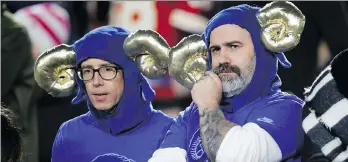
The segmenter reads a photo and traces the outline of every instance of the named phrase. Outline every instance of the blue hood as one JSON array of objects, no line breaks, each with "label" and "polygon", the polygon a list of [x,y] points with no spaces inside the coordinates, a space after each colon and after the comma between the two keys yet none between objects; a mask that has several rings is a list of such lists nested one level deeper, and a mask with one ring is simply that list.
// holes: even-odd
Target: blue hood
[{"label": "blue hood", "polygon": [[148,116],[153,110],[150,102],[154,99],[155,93],[145,78],[138,69],[135,62],[131,61],[124,52],[123,47],[123,43],[125,39],[130,33],[126,30],[122,28],[113,26],[102,26],[91,31],[73,44],[73,48],[76,54],[76,65],[80,65],[84,61],[89,58],[95,58],[102,59],[121,66],[123,70],[124,82],[124,90],[119,102],[115,107],[116,111],[111,114],[95,109],[92,104],[88,96],[83,82],[77,77],[75,77],[78,87],[78,94],[72,101],[73,104],[77,104],[83,101],[86,101],[90,112],[100,127],[104,130],[113,134],[117,134],[121,132],[136,126]]},{"label": "blue hood", "polygon": [[[276,53],[268,51],[263,44],[261,38],[261,27],[258,22],[256,17],[256,13],[261,9],[257,7],[252,7],[248,5],[244,4],[233,7],[231,7],[221,11],[217,14],[209,21],[205,31],[202,36],[208,50],[210,42],[210,35],[213,30],[218,27],[222,25],[229,24],[234,24],[239,26],[245,29],[250,33],[254,47],[255,51],[256,59],[256,68],[252,80],[248,86],[241,94],[234,96],[230,98],[224,98],[222,102],[227,104],[222,105],[222,110],[229,112],[234,112],[246,105],[254,101],[259,98],[280,91],[281,81],[277,74],[278,66],[278,60],[285,68],[290,68],[291,66],[290,62],[285,57],[284,53]],[[209,64],[208,67],[210,71],[211,67],[212,59],[209,49],[209,53],[208,60]]]}]

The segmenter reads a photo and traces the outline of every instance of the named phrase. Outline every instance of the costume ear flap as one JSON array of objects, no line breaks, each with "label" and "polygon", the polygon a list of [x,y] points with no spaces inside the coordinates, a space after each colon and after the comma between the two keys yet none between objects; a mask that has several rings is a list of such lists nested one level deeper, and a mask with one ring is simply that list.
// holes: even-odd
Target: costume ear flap
[{"label": "costume ear flap", "polygon": [[285,53],[279,53],[274,55],[278,58],[280,64],[285,68],[290,68],[292,66],[290,62],[291,61],[288,61],[285,55],[283,54]]},{"label": "costume ear flap", "polygon": [[[145,78],[146,77],[142,77],[143,79],[143,80],[140,85],[139,84],[141,98],[146,102],[150,102],[154,100],[155,98],[155,91],[151,88],[149,83],[148,82]],[[142,73],[141,75],[143,75]]]},{"label": "costume ear flap", "polygon": [[84,90],[79,89],[77,93],[76,97],[73,98],[72,103],[73,104],[78,104],[85,100],[85,96],[86,97],[84,92],[82,91]]}]

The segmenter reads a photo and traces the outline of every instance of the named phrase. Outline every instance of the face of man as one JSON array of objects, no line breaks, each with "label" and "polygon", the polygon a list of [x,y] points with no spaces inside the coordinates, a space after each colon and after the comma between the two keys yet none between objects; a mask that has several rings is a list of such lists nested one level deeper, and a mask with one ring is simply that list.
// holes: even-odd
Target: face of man
[{"label": "face of man", "polygon": [[212,66],[213,70],[220,78],[222,82],[224,97],[231,97],[240,94],[248,85],[251,81],[255,70],[256,64],[256,60],[253,42],[249,32],[246,30],[236,25],[231,24],[228,24],[217,27],[211,32],[210,39],[210,45],[209,49],[211,53],[212,57]]},{"label": "face of man", "polygon": [[85,61],[81,64],[81,70],[79,70],[79,78],[83,80],[85,84],[86,89],[88,96],[92,103],[94,107],[98,110],[109,110],[113,108],[119,101],[123,93],[124,87],[124,83],[123,72],[120,67],[107,61],[99,59],[92,58]]}]

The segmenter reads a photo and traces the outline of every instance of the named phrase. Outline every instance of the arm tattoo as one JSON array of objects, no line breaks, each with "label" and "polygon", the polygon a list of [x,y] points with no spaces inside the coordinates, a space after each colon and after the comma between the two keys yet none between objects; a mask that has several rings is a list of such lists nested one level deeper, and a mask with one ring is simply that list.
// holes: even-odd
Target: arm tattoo
[{"label": "arm tattoo", "polygon": [[203,146],[210,160],[215,161],[218,149],[219,149],[220,145],[228,131],[233,127],[237,125],[237,124],[231,122],[225,119],[224,115],[220,109],[210,110],[206,108],[207,109],[204,109],[202,114],[200,114],[200,131],[202,139]]}]

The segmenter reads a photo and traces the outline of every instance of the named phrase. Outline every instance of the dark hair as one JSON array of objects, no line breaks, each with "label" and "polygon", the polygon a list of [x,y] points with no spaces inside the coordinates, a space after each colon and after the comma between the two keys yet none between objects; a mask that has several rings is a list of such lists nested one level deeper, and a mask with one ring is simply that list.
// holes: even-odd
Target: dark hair
[{"label": "dark hair", "polygon": [[331,71],[333,78],[334,78],[337,85],[337,87],[340,93],[341,93],[346,97],[344,98],[348,98],[348,83],[347,85],[348,79],[346,73],[348,58],[348,49],[346,49],[334,57],[331,63]]},{"label": "dark hair", "polygon": [[16,117],[12,111],[11,110],[6,108],[5,106],[1,105],[1,162],[15,162],[20,161],[22,154],[22,141],[20,132],[20,128],[17,126],[15,126],[14,121]]}]

